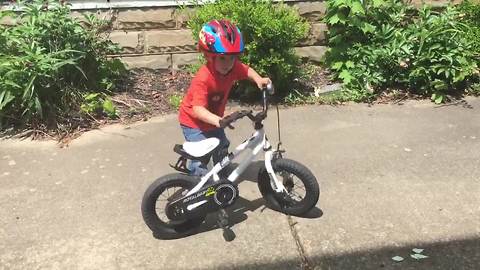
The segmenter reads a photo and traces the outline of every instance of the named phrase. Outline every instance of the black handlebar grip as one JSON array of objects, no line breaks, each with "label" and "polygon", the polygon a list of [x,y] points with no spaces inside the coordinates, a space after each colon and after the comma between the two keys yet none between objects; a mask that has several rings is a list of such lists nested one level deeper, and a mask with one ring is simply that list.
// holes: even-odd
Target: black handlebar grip
[{"label": "black handlebar grip", "polygon": [[250,110],[243,110],[241,111],[237,111],[225,117],[220,120],[220,127],[223,128],[228,127],[232,129],[234,129],[234,128],[231,124],[231,123],[252,113],[252,111]]}]

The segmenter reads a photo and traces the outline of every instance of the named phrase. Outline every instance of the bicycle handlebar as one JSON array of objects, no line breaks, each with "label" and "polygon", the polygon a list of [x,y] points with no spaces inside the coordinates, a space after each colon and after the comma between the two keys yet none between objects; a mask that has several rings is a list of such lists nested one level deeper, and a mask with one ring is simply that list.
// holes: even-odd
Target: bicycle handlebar
[{"label": "bicycle handlebar", "polygon": [[230,127],[232,128],[231,123],[235,122],[235,121],[244,117],[248,115],[252,115],[252,111],[250,110],[240,110],[242,111],[237,111],[225,117],[220,120],[220,126],[221,128]]},{"label": "bicycle handlebar", "polygon": [[263,91],[263,110],[255,115],[254,116],[252,110],[242,110],[234,112],[220,120],[220,127],[223,128],[228,127],[233,129],[232,123],[246,116],[253,122],[255,123],[259,123],[264,120],[267,116],[268,105],[267,98],[267,91],[271,96],[274,92],[274,89],[273,84],[269,83],[267,86]]}]

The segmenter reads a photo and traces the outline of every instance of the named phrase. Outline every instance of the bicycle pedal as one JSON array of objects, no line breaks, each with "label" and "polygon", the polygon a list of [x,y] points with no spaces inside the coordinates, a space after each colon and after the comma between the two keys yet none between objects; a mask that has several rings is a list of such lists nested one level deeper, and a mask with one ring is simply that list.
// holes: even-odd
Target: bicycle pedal
[{"label": "bicycle pedal", "polygon": [[229,224],[228,217],[228,215],[224,209],[221,209],[218,214],[217,217],[218,218],[217,221],[218,226],[223,229],[227,228]]},{"label": "bicycle pedal", "polygon": [[223,236],[224,240],[228,242],[232,241],[236,238],[236,234],[229,228],[225,228],[223,231]]}]

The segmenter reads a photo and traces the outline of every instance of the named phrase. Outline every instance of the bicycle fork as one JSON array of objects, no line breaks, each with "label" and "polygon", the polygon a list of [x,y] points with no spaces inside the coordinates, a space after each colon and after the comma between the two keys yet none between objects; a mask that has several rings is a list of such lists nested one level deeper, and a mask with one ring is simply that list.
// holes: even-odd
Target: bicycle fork
[{"label": "bicycle fork", "polygon": [[[279,180],[274,171],[272,165],[272,161],[274,158],[274,153],[271,149],[271,146],[266,149],[270,149],[265,152],[265,166],[269,176],[271,185],[274,191],[279,192],[279,193],[284,192],[288,192],[283,183]],[[270,145],[267,140],[265,144],[266,146],[270,146]]]}]

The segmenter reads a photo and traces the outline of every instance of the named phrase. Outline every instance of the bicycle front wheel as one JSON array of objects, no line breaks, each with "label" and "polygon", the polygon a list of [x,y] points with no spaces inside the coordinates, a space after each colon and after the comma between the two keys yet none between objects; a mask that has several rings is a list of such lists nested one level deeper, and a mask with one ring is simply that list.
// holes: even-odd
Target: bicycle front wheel
[{"label": "bicycle front wheel", "polygon": [[319,199],[320,189],[317,180],[311,171],[303,165],[293,160],[283,158],[272,161],[272,166],[278,180],[282,181],[287,191],[281,192],[276,192],[272,186],[272,182],[264,165],[259,169],[258,186],[261,193],[267,202],[267,206],[274,210],[290,215],[294,215],[299,216],[304,214],[310,210],[315,206]]}]

